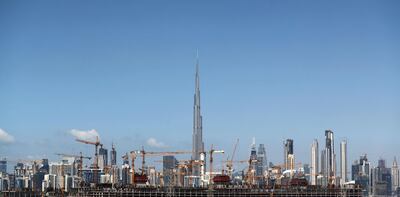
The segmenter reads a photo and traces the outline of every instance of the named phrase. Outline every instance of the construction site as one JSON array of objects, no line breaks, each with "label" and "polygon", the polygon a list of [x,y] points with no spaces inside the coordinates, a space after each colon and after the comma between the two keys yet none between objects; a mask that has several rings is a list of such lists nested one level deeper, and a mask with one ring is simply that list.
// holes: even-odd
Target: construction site
[{"label": "construction site", "polygon": [[[73,158],[72,167],[67,163],[61,164],[55,173],[47,172],[42,181],[34,178],[28,179],[28,187],[7,191],[3,191],[1,195],[9,197],[18,196],[138,196],[249,196],[312,196],[331,197],[346,196],[351,197],[362,196],[362,189],[359,185],[350,184],[338,186],[334,184],[335,177],[330,177],[325,185],[310,185],[307,177],[313,176],[302,171],[295,171],[296,166],[302,165],[289,160],[284,164],[277,164],[269,168],[262,169],[262,174],[258,173],[262,158],[256,156],[255,148],[253,147],[248,160],[235,160],[235,155],[239,140],[234,143],[233,151],[226,161],[223,161],[224,169],[220,170],[214,170],[214,160],[215,154],[224,154],[225,150],[215,150],[213,144],[208,151],[201,152],[198,160],[176,160],[174,156],[192,154],[194,151],[168,151],[162,152],[146,151],[143,147],[139,150],[134,150],[122,156],[123,165],[121,169],[117,166],[115,161],[111,161],[112,165],[107,165],[102,156],[103,145],[97,137],[96,141],[91,141],[76,139],[79,143],[91,145],[95,148],[93,157],[85,156],[81,153],[76,155],[71,154],[55,153],[61,158]],[[35,175],[43,171],[44,162],[39,160],[33,162],[31,166],[18,173],[22,173]],[[164,167],[162,172],[157,172],[152,165],[145,162],[147,157],[162,157],[164,160],[156,160],[152,162],[162,162]],[[234,164],[244,164],[248,166],[245,171],[235,172]],[[92,160],[89,170],[84,168],[84,160]],[[167,167],[169,158],[173,159],[172,168]],[[114,160],[116,155],[111,154],[111,160]],[[199,175],[194,175],[197,169],[199,170]],[[116,153],[114,145],[112,152]]]}]

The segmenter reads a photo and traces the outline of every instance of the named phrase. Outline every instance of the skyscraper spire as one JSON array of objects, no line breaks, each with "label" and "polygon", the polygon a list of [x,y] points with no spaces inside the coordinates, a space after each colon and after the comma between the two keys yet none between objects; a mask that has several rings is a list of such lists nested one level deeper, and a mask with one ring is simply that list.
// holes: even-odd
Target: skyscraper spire
[{"label": "skyscraper spire", "polygon": [[[192,136],[193,140],[192,149],[193,153],[192,154],[192,159],[195,160],[199,160],[200,158],[200,153],[204,152],[204,144],[202,138],[202,118],[200,108],[201,110],[200,103],[200,92],[199,69],[198,50],[196,56],[196,63],[195,84],[194,105],[193,114],[193,132]],[[193,168],[193,175],[198,176],[200,175],[200,168],[201,167],[197,166]]]},{"label": "skyscraper spire", "polygon": [[199,58],[198,51],[197,49],[196,56],[196,66],[195,81],[195,95],[198,95],[198,104],[200,107],[200,89],[199,74]]}]

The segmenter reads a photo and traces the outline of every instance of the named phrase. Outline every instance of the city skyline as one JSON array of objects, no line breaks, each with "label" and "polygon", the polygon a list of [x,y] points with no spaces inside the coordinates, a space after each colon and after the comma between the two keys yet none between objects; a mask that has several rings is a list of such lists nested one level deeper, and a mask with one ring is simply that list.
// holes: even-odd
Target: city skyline
[{"label": "city skyline", "polygon": [[[320,147],[325,147],[323,131],[331,128],[335,134],[335,152],[339,153],[339,142],[347,138],[347,162],[348,166],[361,155],[366,154],[374,165],[380,157],[387,158],[388,164],[395,155],[399,159],[398,149],[400,109],[399,48],[399,27],[395,19],[400,14],[393,12],[398,2],[391,2],[392,6],[367,2],[363,4],[350,3],[350,8],[359,7],[354,15],[352,10],[328,3],[316,3],[322,8],[314,13],[306,13],[313,8],[300,4],[300,9],[284,8],[278,3],[257,3],[258,9],[234,3],[235,9],[247,14],[244,18],[237,17],[233,11],[226,11],[226,16],[217,15],[218,11],[203,5],[190,8],[194,15],[189,19],[175,21],[183,12],[174,7],[163,8],[161,4],[154,7],[144,3],[137,6],[156,9],[149,15],[138,9],[132,13],[124,9],[118,14],[105,4],[94,10],[90,16],[84,15],[84,9],[77,8],[76,16],[69,18],[46,18],[50,15],[60,16],[53,10],[66,14],[72,7],[63,8],[55,4],[46,4],[44,13],[33,13],[29,6],[16,3],[2,2],[0,8],[1,16],[7,16],[13,20],[0,20],[0,24],[8,28],[0,34],[0,38],[3,43],[0,47],[0,89],[3,94],[0,104],[0,128],[11,136],[1,134],[0,157],[6,156],[13,159],[46,156],[55,160],[54,152],[92,153],[93,149],[73,142],[76,135],[94,136],[98,132],[108,150],[114,142],[119,153],[129,152],[143,145],[151,149],[191,149],[193,102],[193,82],[196,47],[200,52],[202,80],[202,108],[205,149],[209,148],[211,144],[230,152],[236,138],[241,138],[237,158],[248,158],[252,136],[259,143],[265,144],[268,161],[282,163],[282,141],[289,138],[294,140],[296,161],[310,163],[310,146],[316,137],[320,143]],[[126,15],[140,26],[130,27],[119,23]],[[117,15],[101,18],[103,22],[94,22],[105,9]],[[212,14],[205,19],[195,14],[203,8]],[[176,29],[175,25],[190,25],[192,20],[200,25],[185,29]],[[286,18],[279,11],[289,14],[291,10],[300,19]],[[268,27],[284,30],[285,35],[280,36]],[[93,22],[94,28],[90,30],[83,28],[86,22]],[[101,25],[110,25],[115,31],[105,32]],[[310,37],[308,28],[316,32],[320,37]],[[160,10],[166,12],[175,12],[175,15],[155,14]],[[154,38],[155,42],[142,42],[141,38]],[[321,25],[326,29],[315,29],[313,23]],[[325,16],[323,11],[333,11],[332,16]],[[208,33],[202,29],[211,28],[215,33]],[[352,29],[351,24],[358,24],[358,30]],[[342,11],[345,16],[339,16],[335,11]],[[305,24],[302,17],[312,21]],[[276,17],[285,23],[274,22]],[[369,9],[374,9],[372,13],[363,13]],[[240,44],[242,51],[233,47]],[[161,22],[152,21],[165,17]],[[57,24],[64,24],[72,23],[66,27]],[[59,28],[51,29],[49,24]],[[345,34],[341,32],[336,29],[344,29]],[[216,8],[224,6],[217,3]],[[316,16],[323,19],[311,19]],[[223,25],[224,31],[217,25]],[[239,37],[247,41],[238,41]],[[162,34],[155,33],[161,29]],[[92,33],[98,36],[91,38]]]}]

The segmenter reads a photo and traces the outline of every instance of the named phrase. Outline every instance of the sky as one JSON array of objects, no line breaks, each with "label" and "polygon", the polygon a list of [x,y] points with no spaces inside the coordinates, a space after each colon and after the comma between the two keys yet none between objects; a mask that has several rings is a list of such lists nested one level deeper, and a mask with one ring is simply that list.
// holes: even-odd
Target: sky
[{"label": "sky", "polygon": [[220,160],[231,154],[236,138],[240,140],[236,159],[248,159],[252,138],[266,146],[268,162],[283,163],[283,140],[293,138],[296,161],[310,163],[310,149],[313,139],[319,139],[320,150],[325,146],[324,130],[334,130],[336,151],[339,155],[339,141],[348,140],[349,164],[365,153],[375,165],[379,158],[385,158],[390,165],[395,155],[399,158],[400,120],[400,2],[395,0],[381,1],[284,1],[102,1],[0,1],[0,157],[6,157],[10,160],[49,158],[57,161],[56,152],[93,154],[93,147],[75,142],[76,137],[90,139],[98,134],[106,149],[116,144],[119,161],[123,153],[141,148],[157,151],[190,150],[192,135],[194,80],[196,50],[199,50],[201,100],[204,142],[207,150],[213,144],[216,148],[225,150],[227,154],[215,156]]}]

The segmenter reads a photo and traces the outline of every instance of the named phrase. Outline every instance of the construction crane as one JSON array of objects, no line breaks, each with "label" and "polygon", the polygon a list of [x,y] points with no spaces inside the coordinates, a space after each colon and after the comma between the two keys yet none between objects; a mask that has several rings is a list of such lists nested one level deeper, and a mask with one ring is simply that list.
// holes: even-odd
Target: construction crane
[{"label": "construction crane", "polygon": [[99,138],[100,137],[96,136],[96,141],[94,142],[80,139],[76,139],[77,142],[80,142],[86,144],[94,145],[95,147],[95,158],[93,164],[93,170],[94,168],[93,177],[93,182],[96,183],[98,179],[98,172],[99,168],[98,163],[98,146],[102,146],[104,145],[100,143]]},{"label": "construction crane", "polygon": [[232,176],[233,174],[233,164],[242,164],[250,162],[247,160],[223,160],[222,162],[224,166],[224,162],[226,167],[227,166],[228,167],[227,171],[229,176]]},{"label": "construction crane", "polygon": [[[139,150],[131,151],[130,154],[131,154],[132,170],[131,183],[134,184],[138,181],[139,181],[139,183],[141,178],[143,182],[147,181],[147,179],[145,173],[145,168],[144,170],[145,164],[145,159],[146,155],[149,156],[164,156],[182,154],[192,154],[192,151],[179,151],[161,152],[145,151],[143,146],[141,150]],[[137,176],[140,174],[135,174],[134,165],[135,160],[138,155],[139,155],[142,157],[142,161],[141,172],[140,177],[135,178],[135,176]]]},{"label": "construction crane", "polygon": [[232,177],[233,167],[233,161],[236,151],[239,141],[239,140],[238,138],[234,146],[233,152],[230,159],[229,158],[228,156],[226,164],[228,175],[228,176]]},{"label": "construction crane", "polygon": [[209,152],[210,156],[210,186],[212,186],[213,180],[213,154],[216,153],[222,153],[223,155],[224,151],[225,150],[215,150],[213,146],[213,145],[212,143],[211,148]]},{"label": "construction crane", "polygon": [[247,159],[248,165],[248,169],[245,176],[245,181],[249,186],[254,185],[256,176],[255,175],[255,170],[257,170],[253,168],[254,164],[255,164],[259,161],[257,159],[253,159],[250,157],[248,161]]},{"label": "construction crane", "polygon": [[91,160],[91,157],[85,156],[82,155],[82,152],[80,152],[80,155],[75,155],[59,153],[56,153],[56,155],[64,157],[68,157],[72,158],[79,159],[78,166],[78,177],[82,178],[82,173],[83,163],[83,159],[86,159]]}]

